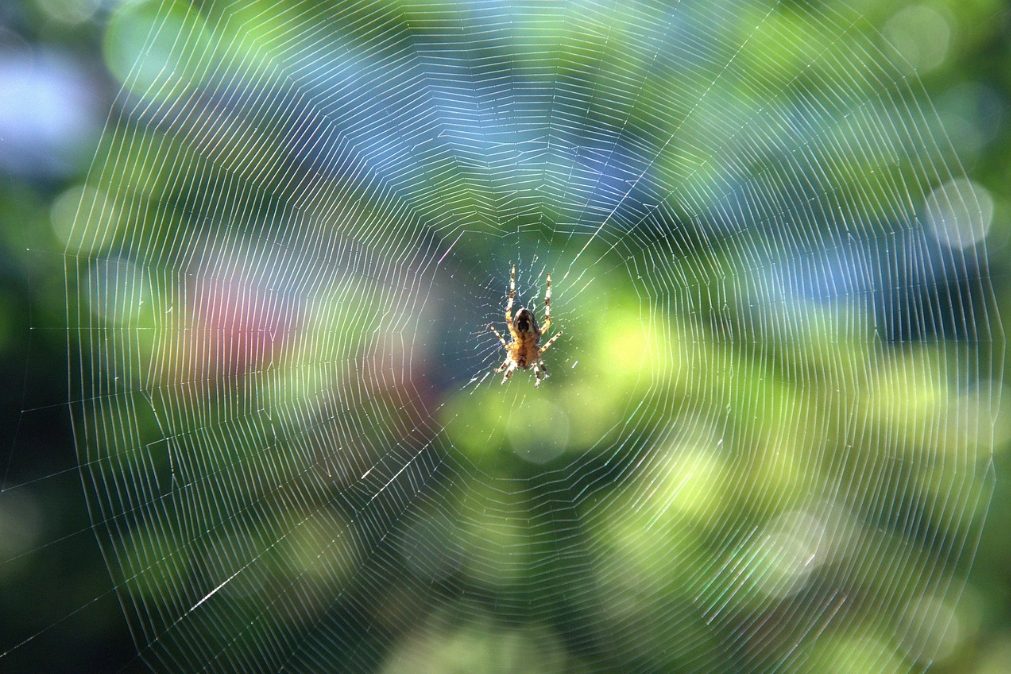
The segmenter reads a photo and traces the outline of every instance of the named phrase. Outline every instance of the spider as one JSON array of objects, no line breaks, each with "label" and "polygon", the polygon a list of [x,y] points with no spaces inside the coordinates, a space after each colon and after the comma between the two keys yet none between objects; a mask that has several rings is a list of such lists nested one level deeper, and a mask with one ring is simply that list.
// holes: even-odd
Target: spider
[{"label": "spider", "polygon": [[558,332],[541,347],[539,343],[541,337],[548,332],[551,324],[550,306],[551,294],[551,276],[547,274],[544,304],[544,327],[539,328],[534,313],[522,306],[514,317],[512,311],[516,293],[515,289],[516,269],[514,264],[511,269],[508,300],[504,317],[512,340],[508,343],[490,322],[486,327],[496,335],[506,352],[506,359],[494,372],[504,373],[502,384],[506,383],[517,368],[527,369],[532,366],[534,371],[536,388],[547,375],[548,371],[541,357],[563,333]]}]

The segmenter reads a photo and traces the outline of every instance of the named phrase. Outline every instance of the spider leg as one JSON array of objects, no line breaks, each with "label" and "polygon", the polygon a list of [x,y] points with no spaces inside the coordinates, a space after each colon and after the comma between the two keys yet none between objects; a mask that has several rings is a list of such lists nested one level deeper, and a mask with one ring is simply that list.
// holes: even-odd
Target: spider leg
[{"label": "spider leg", "polygon": [[512,310],[515,298],[515,291],[516,269],[514,264],[511,268],[510,279],[510,285],[507,305],[505,315],[506,323],[511,325],[512,321]]},{"label": "spider leg", "polygon": [[535,377],[535,388],[540,386],[541,381],[549,376],[547,368],[543,361],[539,361],[533,365]]},{"label": "spider leg", "polygon": [[550,309],[551,293],[551,276],[549,272],[546,278],[546,287],[544,303],[544,307],[545,315],[543,325],[541,329],[541,334],[545,333],[549,330],[551,323],[551,313]]},{"label": "spider leg", "polygon": [[499,369],[501,372],[504,368],[504,373],[502,383],[503,384],[507,383],[511,377],[516,368],[516,364],[508,359],[507,359]]},{"label": "spider leg", "polygon": [[544,354],[563,333],[562,332],[558,332],[549,339],[544,345],[544,346],[539,349],[540,354]]},{"label": "spider leg", "polygon": [[494,333],[504,348],[508,348],[507,343],[502,336],[490,322],[486,328]]}]

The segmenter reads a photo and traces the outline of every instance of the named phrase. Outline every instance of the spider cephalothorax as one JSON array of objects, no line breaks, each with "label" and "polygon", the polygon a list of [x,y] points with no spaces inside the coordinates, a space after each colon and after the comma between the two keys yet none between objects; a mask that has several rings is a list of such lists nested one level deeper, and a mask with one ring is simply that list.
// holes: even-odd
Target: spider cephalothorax
[{"label": "spider cephalothorax", "polygon": [[535,386],[539,386],[541,382],[548,374],[546,367],[541,359],[541,355],[561,336],[561,332],[557,333],[542,346],[539,345],[540,339],[549,330],[551,323],[550,307],[551,293],[551,278],[549,273],[546,278],[545,306],[543,327],[539,327],[534,312],[522,306],[513,317],[512,309],[515,299],[515,284],[516,270],[514,265],[511,270],[509,292],[505,315],[506,323],[512,340],[507,343],[493,325],[489,323],[488,328],[495,334],[506,351],[506,359],[496,371],[504,373],[503,383],[509,380],[516,368],[528,369],[532,366],[535,376]]}]

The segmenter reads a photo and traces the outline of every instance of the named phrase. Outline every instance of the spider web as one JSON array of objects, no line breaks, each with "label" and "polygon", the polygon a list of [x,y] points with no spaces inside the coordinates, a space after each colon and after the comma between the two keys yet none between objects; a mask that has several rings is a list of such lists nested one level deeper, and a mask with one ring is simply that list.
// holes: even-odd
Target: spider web
[{"label": "spider web", "polygon": [[[166,1],[122,10],[121,26],[147,36],[113,109],[67,251],[67,324],[75,430],[91,517],[141,660],[155,670],[562,670],[815,669],[835,662],[859,671],[924,669],[943,652],[992,489],[992,424],[999,386],[983,212],[916,80],[857,14],[830,6],[763,2],[219,2]],[[554,277],[553,330],[565,333],[544,358],[552,374],[538,390],[522,370],[504,387],[491,372],[504,356],[487,323],[501,329],[510,264],[518,266],[519,303],[541,312],[545,274]]]}]

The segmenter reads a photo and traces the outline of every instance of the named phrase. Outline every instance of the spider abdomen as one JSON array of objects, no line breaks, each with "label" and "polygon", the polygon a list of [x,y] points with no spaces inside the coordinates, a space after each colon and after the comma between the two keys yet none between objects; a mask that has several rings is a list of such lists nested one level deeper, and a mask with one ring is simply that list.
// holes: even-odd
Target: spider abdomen
[{"label": "spider abdomen", "polygon": [[540,333],[535,316],[531,311],[524,307],[519,310],[514,318],[511,331],[513,339],[512,349],[512,357],[518,367],[524,369],[528,368],[539,360],[539,352],[538,345]]}]

